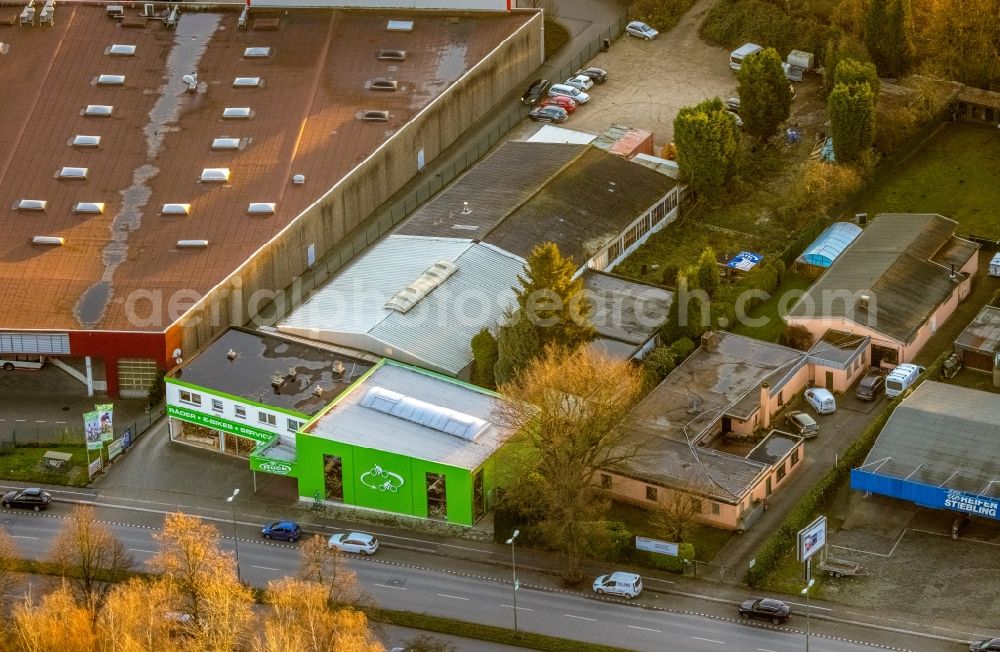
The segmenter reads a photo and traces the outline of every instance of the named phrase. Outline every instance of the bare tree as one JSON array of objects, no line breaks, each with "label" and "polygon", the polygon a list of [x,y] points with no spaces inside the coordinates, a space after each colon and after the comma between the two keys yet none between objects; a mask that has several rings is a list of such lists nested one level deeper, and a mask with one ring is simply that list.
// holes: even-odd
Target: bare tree
[{"label": "bare tree", "polygon": [[18,583],[20,579],[18,571],[20,560],[20,553],[14,540],[5,530],[0,530],[0,605],[6,602],[11,592]]},{"label": "bare tree", "polygon": [[609,504],[594,484],[598,470],[618,465],[636,457],[639,444],[626,434],[625,418],[642,393],[642,371],[627,362],[615,361],[586,347],[573,351],[550,347],[516,381],[503,386],[494,416],[498,423],[517,432],[509,452],[516,457],[517,476],[512,478],[504,499],[520,512],[534,514],[540,533],[550,546],[561,551],[567,560],[567,576],[577,575],[579,561],[585,551],[602,544],[607,532],[602,520]]},{"label": "bare tree", "polygon": [[65,580],[58,588],[41,599],[40,604],[32,604],[28,601],[19,604],[14,610],[8,634],[3,639],[4,649],[13,652],[93,652],[97,647],[97,636],[90,609],[76,600],[73,590]]},{"label": "bare tree", "polygon": [[669,541],[682,542],[690,537],[696,525],[695,514],[696,514],[695,503],[691,496],[675,490],[661,490],[660,492],[662,496],[653,509],[649,522],[655,534]]},{"label": "bare tree", "polygon": [[168,581],[134,578],[118,585],[109,594],[98,620],[99,647],[97,652],[153,652],[178,647],[171,638],[185,630],[186,624],[178,612],[174,611],[178,602],[178,596]]},{"label": "bare tree", "polygon": [[328,604],[332,607],[355,605],[371,602],[370,598],[360,589],[355,573],[344,566],[342,554],[335,548],[330,547],[324,537],[314,536],[307,539],[300,547],[300,568],[297,576],[300,580],[317,583],[326,590]]},{"label": "bare tree", "polygon": [[62,574],[77,600],[89,609],[95,619],[114,583],[123,579],[127,570],[135,563],[123,543],[117,539],[107,526],[97,521],[94,508],[88,505],[78,505],[73,508],[70,517],[55,538],[50,555],[51,561],[60,567]]}]

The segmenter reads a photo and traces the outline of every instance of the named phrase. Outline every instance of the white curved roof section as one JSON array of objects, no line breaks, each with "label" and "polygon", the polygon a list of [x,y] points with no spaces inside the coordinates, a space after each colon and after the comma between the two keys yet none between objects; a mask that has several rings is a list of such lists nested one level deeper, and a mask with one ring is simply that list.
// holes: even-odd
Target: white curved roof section
[{"label": "white curved roof section", "polygon": [[860,227],[852,223],[846,222],[836,222],[825,229],[805,250],[799,260],[804,263],[820,267],[828,268],[858,236],[863,231]]},{"label": "white curved roof section", "polygon": [[369,389],[360,404],[365,407],[473,442],[490,424],[483,420],[448,408],[435,405],[377,386]]}]

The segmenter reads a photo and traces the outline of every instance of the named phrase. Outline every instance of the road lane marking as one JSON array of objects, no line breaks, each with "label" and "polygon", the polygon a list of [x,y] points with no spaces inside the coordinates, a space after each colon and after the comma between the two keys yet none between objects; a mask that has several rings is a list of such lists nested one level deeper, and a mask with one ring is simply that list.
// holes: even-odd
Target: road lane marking
[{"label": "road lane marking", "polygon": [[36,540],[39,540],[39,537],[23,535],[9,535],[13,538],[24,539]]},{"label": "road lane marking", "polygon": [[647,631],[657,633],[662,633],[662,631],[660,630],[645,627],[630,625],[626,626],[633,629],[634,629]]},{"label": "road lane marking", "polygon": [[[533,611],[533,609],[529,608],[521,607],[517,607],[516,609],[520,611]],[[501,604],[501,607],[508,608],[514,608],[512,605]]]},{"label": "road lane marking", "polygon": [[470,601],[470,598],[455,596],[446,594],[442,594],[438,593],[437,596],[442,597],[466,601]]},{"label": "road lane marking", "polygon": [[694,636],[692,636],[693,639],[702,641],[709,642],[721,645],[725,645],[725,642],[716,640],[710,639]]},{"label": "road lane marking", "polygon": [[259,566],[255,565],[251,565],[252,568],[256,568],[258,569],[277,572],[281,572],[281,569],[269,567]]},{"label": "road lane marking", "polygon": [[[811,611],[815,610],[830,611],[834,611],[830,608],[822,607],[810,604],[807,608]],[[787,604],[803,607],[805,608],[807,606],[805,604],[792,602],[788,602]]]},{"label": "road lane marking", "polygon": [[387,585],[376,583],[374,583],[374,586],[391,589],[402,590],[404,591],[407,590],[405,587],[401,587],[397,586]]},{"label": "road lane marking", "polygon": [[159,551],[142,549],[132,548],[127,549],[132,552],[138,552],[151,554],[155,554]]},{"label": "road lane marking", "polygon": [[757,648],[757,652],[776,652],[776,651],[768,649],[762,648]]},{"label": "road lane marking", "polygon": [[592,618],[575,615],[569,614],[564,614],[564,616],[568,617],[573,618],[590,621],[592,622],[596,622],[596,619]]}]

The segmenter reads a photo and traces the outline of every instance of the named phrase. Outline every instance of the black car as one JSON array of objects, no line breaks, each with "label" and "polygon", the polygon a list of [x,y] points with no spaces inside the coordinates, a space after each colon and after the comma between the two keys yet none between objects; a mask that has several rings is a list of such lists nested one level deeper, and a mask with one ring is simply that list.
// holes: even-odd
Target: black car
[{"label": "black car", "polygon": [[573,76],[585,76],[591,79],[596,84],[601,84],[607,81],[608,75],[607,71],[596,67],[590,67],[577,71]]},{"label": "black car", "polygon": [[878,398],[885,390],[885,378],[879,373],[873,372],[866,375],[860,382],[856,390],[856,397],[862,400],[872,401]]},{"label": "black car", "polygon": [[788,620],[791,613],[791,608],[785,603],[778,600],[770,599],[752,599],[744,601],[741,605],[739,611],[740,616],[744,618],[755,618],[769,620],[775,624],[781,624]]},{"label": "black car", "polygon": [[568,112],[564,109],[560,107],[552,105],[547,105],[535,108],[529,114],[529,118],[534,121],[539,122],[562,123],[568,118]]},{"label": "black car", "polygon": [[535,105],[545,94],[551,84],[548,80],[538,79],[533,82],[523,94],[521,98],[521,102],[526,105],[531,106]]},{"label": "black car", "polygon": [[36,512],[48,508],[51,501],[51,494],[38,488],[27,488],[22,490],[9,492],[3,495],[2,500],[3,507],[8,509],[13,507],[20,508],[32,509]]},{"label": "black car", "polygon": [[973,642],[970,646],[970,652],[1000,652],[1000,638],[994,638]]}]

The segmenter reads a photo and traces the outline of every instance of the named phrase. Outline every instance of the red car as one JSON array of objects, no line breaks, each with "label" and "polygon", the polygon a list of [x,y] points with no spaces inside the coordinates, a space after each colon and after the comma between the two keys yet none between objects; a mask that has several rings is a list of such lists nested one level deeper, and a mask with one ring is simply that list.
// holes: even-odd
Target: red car
[{"label": "red car", "polygon": [[540,106],[557,106],[563,108],[569,113],[573,113],[577,107],[577,102],[571,98],[563,96],[550,96],[541,102]]}]

